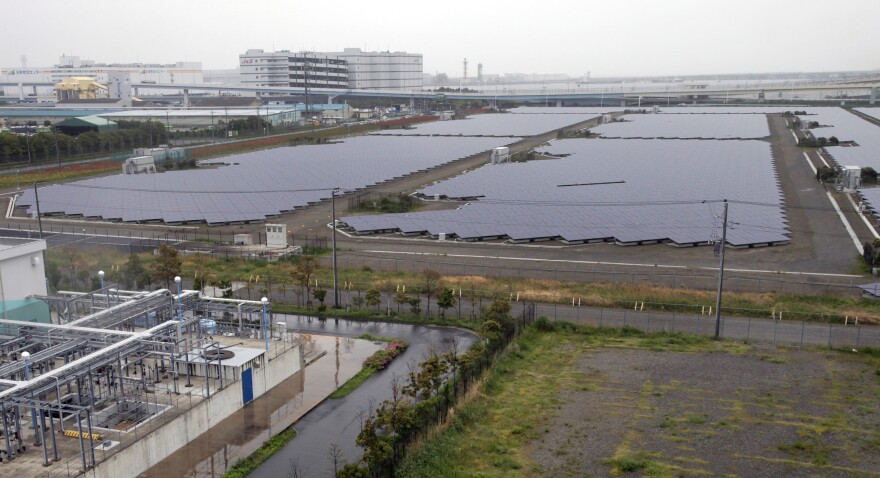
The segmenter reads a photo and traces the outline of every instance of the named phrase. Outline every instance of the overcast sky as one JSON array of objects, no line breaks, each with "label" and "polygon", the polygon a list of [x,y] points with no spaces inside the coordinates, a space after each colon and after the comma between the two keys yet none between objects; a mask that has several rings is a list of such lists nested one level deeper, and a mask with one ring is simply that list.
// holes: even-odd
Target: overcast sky
[{"label": "overcast sky", "polygon": [[118,0],[97,3],[78,0],[38,0],[6,5],[0,46],[0,66],[20,66],[20,56],[26,54],[29,66],[51,66],[62,53],[103,62],[152,62],[201,61],[205,69],[236,68],[239,54],[249,48],[332,51],[348,47],[423,53],[425,73],[445,72],[450,76],[461,76],[463,58],[469,58],[469,76],[475,76],[477,63],[483,63],[485,73],[566,73],[577,77],[590,71],[593,77],[880,69],[880,28],[875,24],[880,16],[880,0],[579,0],[563,1],[485,0],[407,1],[331,0]]}]

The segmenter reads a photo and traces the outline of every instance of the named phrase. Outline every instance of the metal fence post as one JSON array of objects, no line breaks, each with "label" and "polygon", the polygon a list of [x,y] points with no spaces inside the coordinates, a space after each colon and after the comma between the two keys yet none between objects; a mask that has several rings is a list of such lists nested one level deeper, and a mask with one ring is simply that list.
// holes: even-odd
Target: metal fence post
[{"label": "metal fence post", "polygon": [[829,324],[828,343],[828,348],[830,349],[832,345],[832,338],[833,324]]},{"label": "metal fence post", "polygon": [[798,348],[803,348],[803,344],[805,328],[805,321],[802,320],[802,328],[800,342],[800,347]]},{"label": "metal fence post", "polygon": [[773,339],[773,345],[776,345],[776,340],[778,324],[779,321],[775,319],[773,319],[774,324]]}]

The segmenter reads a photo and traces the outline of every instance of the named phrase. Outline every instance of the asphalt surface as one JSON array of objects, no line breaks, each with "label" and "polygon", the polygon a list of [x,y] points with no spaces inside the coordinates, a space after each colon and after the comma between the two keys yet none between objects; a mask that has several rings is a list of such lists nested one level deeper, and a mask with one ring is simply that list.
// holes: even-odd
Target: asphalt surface
[{"label": "asphalt surface", "polygon": [[379,336],[399,338],[411,343],[406,352],[392,361],[389,367],[373,375],[348,396],[340,399],[327,399],[294,424],[298,434],[291,442],[248,476],[255,478],[272,478],[288,476],[294,462],[300,470],[299,477],[332,477],[328,455],[331,444],[336,443],[341,448],[345,462],[357,462],[363,453],[355,444],[355,439],[361,428],[361,420],[373,406],[390,397],[392,381],[407,374],[409,362],[420,362],[432,347],[441,352],[447,349],[454,339],[459,342],[458,350],[464,351],[478,339],[473,333],[460,329],[373,322],[364,322],[329,319],[323,322],[298,316],[275,314],[274,317],[287,323],[288,328],[314,333],[347,336],[356,336],[367,333]]}]

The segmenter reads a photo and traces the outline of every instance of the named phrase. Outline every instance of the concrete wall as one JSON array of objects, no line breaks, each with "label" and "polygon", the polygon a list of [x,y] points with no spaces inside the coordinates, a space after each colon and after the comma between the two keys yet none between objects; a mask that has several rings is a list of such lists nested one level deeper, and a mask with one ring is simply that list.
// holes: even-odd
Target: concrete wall
[{"label": "concrete wall", "polygon": [[[242,389],[240,381],[236,381],[220,392],[212,394],[211,398],[202,402],[172,421],[101,463],[86,475],[98,478],[115,478],[125,476],[137,476],[199,436],[242,407]],[[254,397],[261,395],[302,368],[302,345],[298,345],[280,356],[269,362],[268,366],[254,370]]]}]

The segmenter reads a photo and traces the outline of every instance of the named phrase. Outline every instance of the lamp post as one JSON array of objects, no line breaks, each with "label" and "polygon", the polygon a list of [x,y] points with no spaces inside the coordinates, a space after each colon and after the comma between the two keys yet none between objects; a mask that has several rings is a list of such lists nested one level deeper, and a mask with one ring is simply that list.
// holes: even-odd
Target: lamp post
[{"label": "lamp post", "polygon": [[266,329],[267,327],[267,310],[268,298],[264,297],[261,299],[262,307],[262,326],[265,343],[265,349],[268,353],[268,334]]},{"label": "lamp post", "polygon": [[[105,281],[104,283],[105,272],[102,270],[98,270],[98,275],[100,279],[101,291],[105,290]],[[105,291],[106,292],[107,304],[109,307],[109,303],[110,299],[109,296],[109,292]]]},{"label": "lamp post", "polygon": [[181,324],[183,321],[182,317],[181,298],[181,277],[177,275],[174,279],[177,289],[177,300],[178,316],[178,320]]},{"label": "lamp post", "polygon": [[337,278],[337,251],[336,226],[337,228],[336,219],[336,213],[335,202],[336,194],[341,190],[338,187],[331,190],[331,199],[332,221],[331,225],[332,229],[332,256],[334,307],[338,310],[339,306],[338,279]]},{"label": "lamp post", "polygon": [[[178,325],[179,336],[183,334],[183,320],[182,316],[181,293],[181,280],[180,276],[176,276],[174,279],[177,289],[177,297],[178,315],[179,327]],[[188,356],[188,345],[185,341],[184,345],[185,361],[187,372],[187,387],[192,387],[191,381],[190,366]]]}]

